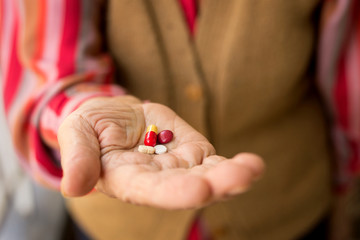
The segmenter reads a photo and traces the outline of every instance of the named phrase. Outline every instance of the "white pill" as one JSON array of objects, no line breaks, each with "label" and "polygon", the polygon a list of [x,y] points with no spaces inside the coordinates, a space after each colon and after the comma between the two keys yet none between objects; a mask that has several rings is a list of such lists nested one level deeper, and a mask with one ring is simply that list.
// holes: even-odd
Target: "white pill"
[{"label": "white pill", "polygon": [[154,154],[155,150],[155,148],[151,146],[141,145],[139,145],[138,150],[139,152],[144,153],[150,154]]},{"label": "white pill", "polygon": [[164,145],[157,145],[153,148],[155,148],[155,154],[162,154],[167,152],[167,147]]}]

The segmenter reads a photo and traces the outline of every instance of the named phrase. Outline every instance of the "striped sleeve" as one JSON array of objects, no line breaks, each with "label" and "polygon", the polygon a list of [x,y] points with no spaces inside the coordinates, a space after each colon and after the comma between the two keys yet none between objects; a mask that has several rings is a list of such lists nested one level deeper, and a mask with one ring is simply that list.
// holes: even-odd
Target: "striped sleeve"
[{"label": "striped sleeve", "polygon": [[124,94],[124,90],[112,83],[112,69],[111,59],[104,52],[101,42],[101,32],[99,26],[101,10],[101,0],[90,1],[86,0],[0,0],[0,58],[1,80],[4,99],[4,109],[13,139],[15,148],[23,166],[39,181],[54,188],[59,188],[62,174],[59,158],[56,135],[58,127],[62,120],[80,104],[87,99],[97,96],[111,96]]},{"label": "striped sleeve", "polygon": [[318,82],[331,116],[333,124],[333,136],[337,157],[337,185],[340,191],[346,189],[352,179],[360,173],[360,67],[360,3],[356,0],[329,0],[325,2],[320,41],[318,59]]}]

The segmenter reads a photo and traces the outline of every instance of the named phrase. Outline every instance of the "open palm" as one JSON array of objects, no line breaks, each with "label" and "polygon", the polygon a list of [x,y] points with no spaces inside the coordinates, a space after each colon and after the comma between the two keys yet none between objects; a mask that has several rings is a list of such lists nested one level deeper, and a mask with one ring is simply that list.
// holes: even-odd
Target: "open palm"
[{"label": "open palm", "polygon": [[[61,153],[61,158],[64,175],[62,181],[62,191],[67,196],[80,196],[86,194],[93,188],[115,198],[134,203],[172,209],[199,207],[217,200],[245,191],[262,172],[263,166],[262,160],[258,156],[247,153],[238,154],[231,159],[216,155],[215,150],[205,137],[195,130],[171,110],[163,105],[151,103],[143,104],[133,97],[110,97],[108,98],[96,98],[86,102],[65,119],[58,132],[58,137]],[[168,152],[160,155],[151,155],[138,152],[136,148],[143,143],[146,127],[151,124],[156,125],[159,130],[171,130],[174,134],[173,140],[167,144]]]}]

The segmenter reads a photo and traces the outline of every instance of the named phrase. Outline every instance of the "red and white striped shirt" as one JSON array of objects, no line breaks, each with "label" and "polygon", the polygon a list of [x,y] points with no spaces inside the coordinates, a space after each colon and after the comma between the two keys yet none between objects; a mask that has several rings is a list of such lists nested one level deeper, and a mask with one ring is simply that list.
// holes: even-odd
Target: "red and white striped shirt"
[{"label": "red and white striped shirt", "polygon": [[88,53],[88,49],[97,49],[98,40],[100,36],[93,20],[97,5],[92,1],[68,0],[45,0],[27,1],[1,0],[0,32],[2,88],[4,97],[5,112],[12,136],[16,151],[24,167],[36,178],[42,182],[55,188],[59,188],[62,171],[59,163],[56,133],[60,122],[81,103],[88,98],[101,95],[108,96],[124,94],[124,90],[112,83],[112,74],[113,70],[111,59],[101,51]]},{"label": "red and white striped shirt", "polygon": [[326,0],[324,7],[324,16],[318,48],[318,62],[317,77],[319,89],[327,105],[333,128],[333,138],[337,156],[337,169],[338,173],[336,179],[338,190],[342,191],[346,189],[350,181],[360,173],[360,67],[360,2],[356,0]]}]

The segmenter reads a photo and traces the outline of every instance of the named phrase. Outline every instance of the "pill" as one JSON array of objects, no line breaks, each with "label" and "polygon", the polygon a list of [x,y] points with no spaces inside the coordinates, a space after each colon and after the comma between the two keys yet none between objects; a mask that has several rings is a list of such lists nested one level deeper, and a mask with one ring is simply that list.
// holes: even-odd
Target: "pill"
[{"label": "pill", "polygon": [[146,146],[150,146],[154,147],[156,145],[157,139],[157,127],[154,125],[149,125],[146,132],[145,136],[144,143]]},{"label": "pill", "polygon": [[162,131],[158,134],[157,139],[159,143],[164,144],[169,143],[173,138],[173,132],[169,130],[164,130]]},{"label": "pill", "polygon": [[162,154],[167,152],[167,147],[164,145],[157,145],[153,148],[155,148],[155,154]]},{"label": "pill", "polygon": [[155,153],[155,148],[151,146],[139,145],[138,150],[138,151],[142,153],[153,154]]}]

